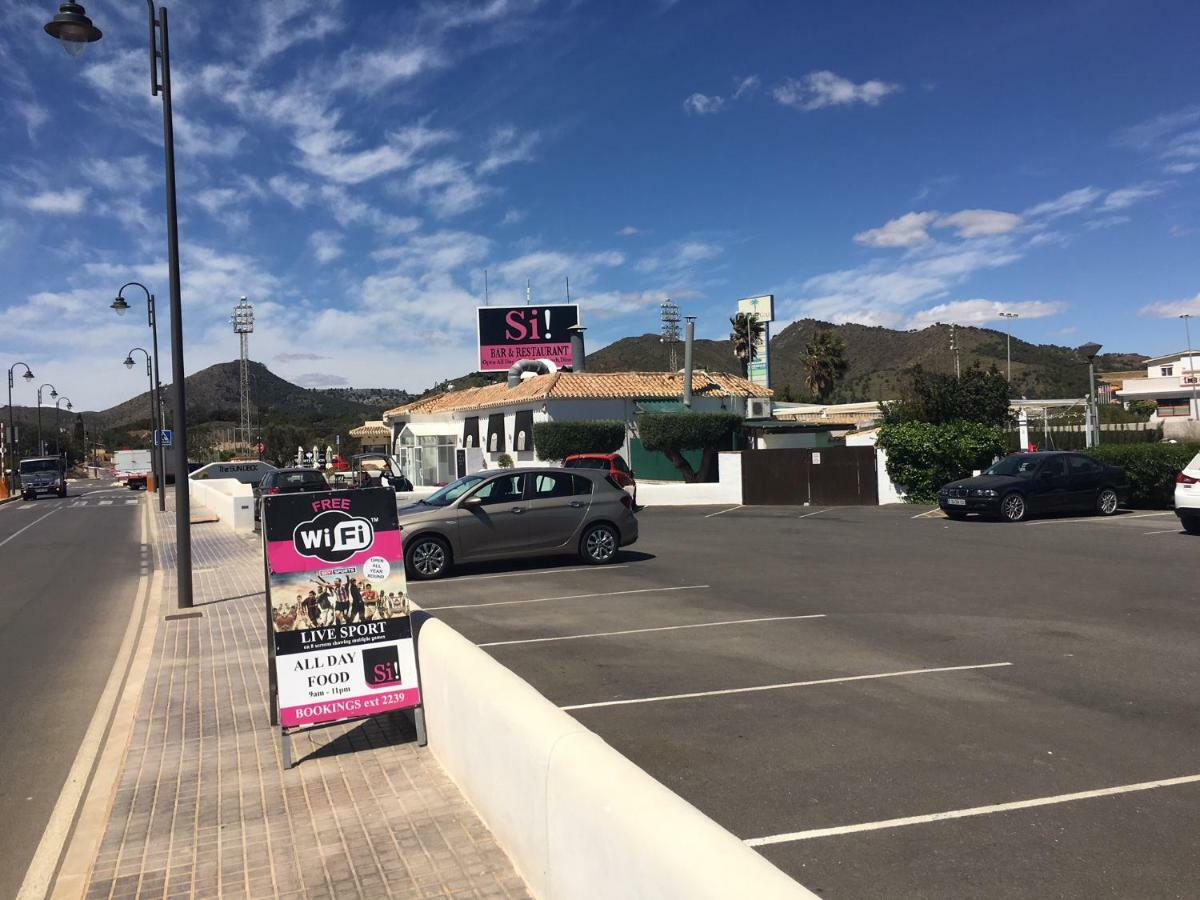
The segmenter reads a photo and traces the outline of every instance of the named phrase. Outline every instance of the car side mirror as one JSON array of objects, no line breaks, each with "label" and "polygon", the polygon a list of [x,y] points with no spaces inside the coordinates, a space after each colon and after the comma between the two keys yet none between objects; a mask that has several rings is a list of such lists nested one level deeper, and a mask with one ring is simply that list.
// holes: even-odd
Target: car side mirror
[{"label": "car side mirror", "polygon": [[482,498],[475,496],[470,496],[461,501],[460,508],[474,508],[481,507],[483,504]]}]

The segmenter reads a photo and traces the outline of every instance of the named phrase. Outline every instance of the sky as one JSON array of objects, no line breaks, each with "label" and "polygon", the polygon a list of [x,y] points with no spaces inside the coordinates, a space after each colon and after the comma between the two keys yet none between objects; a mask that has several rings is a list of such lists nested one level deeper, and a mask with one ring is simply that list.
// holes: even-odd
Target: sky
[{"label": "sky", "polygon": [[[169,6],[187,372],[238,356],[229,315],[243,294],[256,308],[250,356],[301,385],[420,389],[472,370],[485,275],[492,305],[549,302],[578,301],[590,350],[623,336],[658,330],[659,303],[669,296],[708,338],[726,337],[738,297],[775,294],[777,330],[799,317],[915,329],[938,321],[1003,327],[999,312],[1017,312],[1012,333],[1026,340],[1158,355],[1184,347],[1183,312],[1200,313],[1200,57],[1193,50],[1200,14],[1196,3],[1071,0],[996,4],[844,0],[834,3],[673,0],[463,0],[393,3],[340,0],[181,2]],[[73,60],[41,29],[57,7],[46,0],[0,0],[0,364],[24,361],[81,409],[106,407],[142,390],[143,369],[120,366],[129,348],[149,343],[140,292],[125,292],[134,311],[120,319],[107,307],[123,282],[144,281],[158,299],[165,373],[168,309],[161,106],[150,94],[146,7],[133,0],[84,3],[104,37]],[[16,403],[32,403],[33,387],[18,381]]]}]

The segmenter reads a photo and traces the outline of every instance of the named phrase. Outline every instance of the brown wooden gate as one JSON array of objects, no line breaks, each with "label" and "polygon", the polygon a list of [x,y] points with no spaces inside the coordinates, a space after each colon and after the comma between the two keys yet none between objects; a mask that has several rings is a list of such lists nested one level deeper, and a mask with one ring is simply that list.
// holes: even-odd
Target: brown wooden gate
[{"label": "brown wooden gate", "polygon": [[873,447],[850,447],[841,446],[816,449],[747,450],[742,452],[743,503],[747,505],[878,505],[878,493],[875,451]]}]

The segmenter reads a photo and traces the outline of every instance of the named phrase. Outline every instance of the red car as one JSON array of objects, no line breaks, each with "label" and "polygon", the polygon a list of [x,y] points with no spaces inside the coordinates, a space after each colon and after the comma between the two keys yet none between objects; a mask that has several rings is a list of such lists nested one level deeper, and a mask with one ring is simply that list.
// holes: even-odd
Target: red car
[{"label": "red car", "polygon": [[563,464],[563,468],[583,468],[606,471],[616,484],[623,489],[630,490],[636,505],[636,481],[634,473],[618,453],[573,454],[565,458]]}]

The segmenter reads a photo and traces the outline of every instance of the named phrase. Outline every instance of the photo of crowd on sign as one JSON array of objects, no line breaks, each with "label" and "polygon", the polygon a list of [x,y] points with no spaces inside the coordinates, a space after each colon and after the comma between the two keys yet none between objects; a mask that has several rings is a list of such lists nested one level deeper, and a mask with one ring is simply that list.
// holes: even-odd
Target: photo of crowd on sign
[{"label": "photo of crowd on sign", "polygon": [[392,619],[409,615],[410,609],[404,570],[401,565],[381,578],[368,580],[361,566],[347,566],[293,573],[273,575],[271,593],[273,623],[276,632],[299,631],[304,629]]}]

